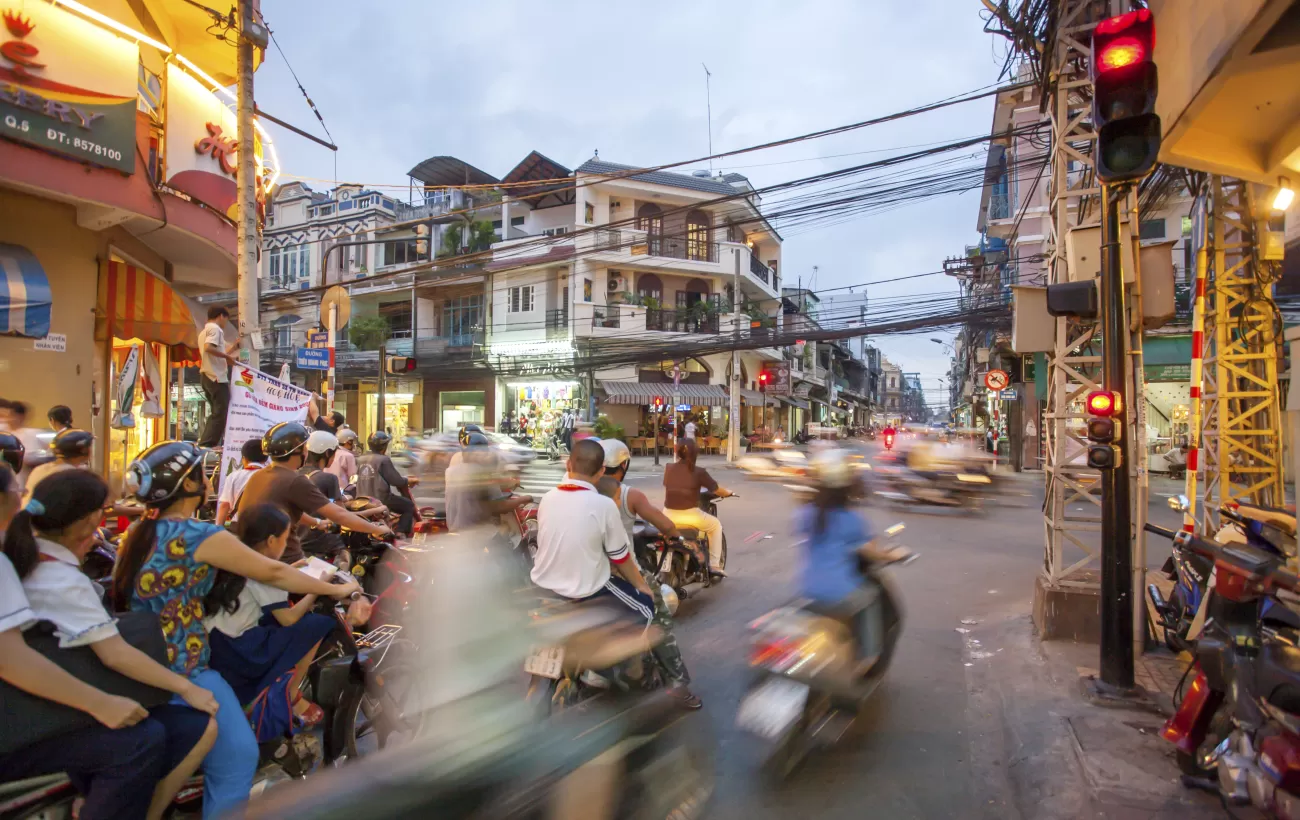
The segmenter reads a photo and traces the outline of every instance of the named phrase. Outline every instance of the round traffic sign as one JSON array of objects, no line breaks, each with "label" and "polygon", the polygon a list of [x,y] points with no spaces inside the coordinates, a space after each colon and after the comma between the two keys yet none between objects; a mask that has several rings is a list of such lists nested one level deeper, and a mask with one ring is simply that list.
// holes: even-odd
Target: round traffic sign
[{"label": "round traffic sign", "polygon": [[336,285],[326,290],[321,300],[321,324],[326,327],[331,305],[337,305],[337,324],[336,331],[348,323],[350,316],[350,296],[343,287]]},{"label": "round traffic sign", "polygon": [[995,369],[987,372],[984,379],[985,386],[992,391],[1001,391],[1007,388],[1009,381],[1009,375],[1006,371]]}]

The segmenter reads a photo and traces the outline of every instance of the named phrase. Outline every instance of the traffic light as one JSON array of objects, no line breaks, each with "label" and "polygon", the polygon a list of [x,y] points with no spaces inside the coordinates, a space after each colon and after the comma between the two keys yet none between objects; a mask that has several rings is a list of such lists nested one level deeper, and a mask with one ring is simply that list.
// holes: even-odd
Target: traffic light
[{"label": "traffic light", "polygon": [[1088,448],[1087,463],[1090,468],[1102,470],[1122,467],[1119,448],[1114,445],[1122,439],[1123,427],[1122,416],[1123,412],[1122,399],[1120,394],[1102,390],[1088,393],[1086,402],[1089,416],[1087,422],[1087,437],[1092,444]]},{"label": "traffic light", "polygon": [[417,224],[415,228],[416,241],[415,246],[417,256],[427,256],[428,252],[428,243],[429,227],[424,224]]},{"label": "traffic light", "polygon": [[1093,84],[1092,120],[1098,136],[1094,158],[1097,177],[1104,183],[1113,183],[1137,180],[1147,175],[1156,165],[1161,141],[1161,120],[1154,112],[1158,87],[1156,66],[1153,60],[1155,28],[1150,9],[1140,9],[1101,21],[1093,31],[1091,71]]},{"label": "traffic light", "polygon": [[768,370],[763,370],[758,373],[758,378],[761,390],[765,390],[770,381],[770,374]]},{"label": "traffic light", "polygon": [[386,372],[392,374],[401,374],[413,372],[416,368],[416,362],[415,358],[406,356],[388,356],[386,360]]}]

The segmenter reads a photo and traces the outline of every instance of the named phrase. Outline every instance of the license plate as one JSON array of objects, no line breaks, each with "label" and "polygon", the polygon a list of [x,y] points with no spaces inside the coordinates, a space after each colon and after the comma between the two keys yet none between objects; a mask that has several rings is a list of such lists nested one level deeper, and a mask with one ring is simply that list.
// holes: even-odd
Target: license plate
[{"label": "license plate", "polygon": [[563,647],[555,646],[536,650],[526,659],[524,667],[527,673],[555,680],[559,679],[562,675],[564,652]]},{"label": "license plate", "polygon": [[783,678],[770,678],[749,692],[741,704],[736,721],[740,728],[769,739],[777,738],[798,719],[804,708],[808,694],[808,686]]}]

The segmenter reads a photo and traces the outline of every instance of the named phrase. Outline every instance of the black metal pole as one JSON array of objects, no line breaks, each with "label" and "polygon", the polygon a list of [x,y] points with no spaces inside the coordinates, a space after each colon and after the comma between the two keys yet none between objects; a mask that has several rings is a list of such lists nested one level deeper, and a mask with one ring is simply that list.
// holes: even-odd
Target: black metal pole
[{"label": "black metal pole", "polygon": [[1123,431],[1129,403],[1126,393],[1125,361],[1127,328],[1123,274],[1121,267],[1119,228],[1119,202],[1123,194],[1110,185],[1102,185],[1101,231],[1102,235],[1100,293],[1103,346],[1103,377],[1105,389],[1121,397],[1121,412],[1117,420],[1119,457],[1114,468],[1101,470],[1102,506],[1100,668],[1102,683],[1121,689],[1131,689],[1134,684],[1133,622],[1130,491],[1128,464],[1128,436]]},{"label": "black metal pole", "polygon": [[652,405],[652,411],[654,418],[653,434],[654,442],[654,462],[655,466],[659,466],[660,462],[659,458],[660,454],[659,446],[660,420],[660,414],[656,405]]}]

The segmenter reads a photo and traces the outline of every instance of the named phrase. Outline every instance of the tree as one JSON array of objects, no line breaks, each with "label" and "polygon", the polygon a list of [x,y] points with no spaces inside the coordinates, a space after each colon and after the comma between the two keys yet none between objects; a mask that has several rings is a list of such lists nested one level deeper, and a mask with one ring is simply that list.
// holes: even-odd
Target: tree
[{"label": "tree", "polygon": [[387,319],[379,316],[355,317],[349,323],[349,338],[353,346],[358,350],[377,350],[387,343],[391,335],[391,328]]},{"label": "tree", "polygon": [[496,240],[496,230],[491,222],[486,220],[480,220],[464,223],[454,223],[443,233],[441,250],[438,254],[439,258],[457,256],[463,253],[475,253],[488,250]]}]

